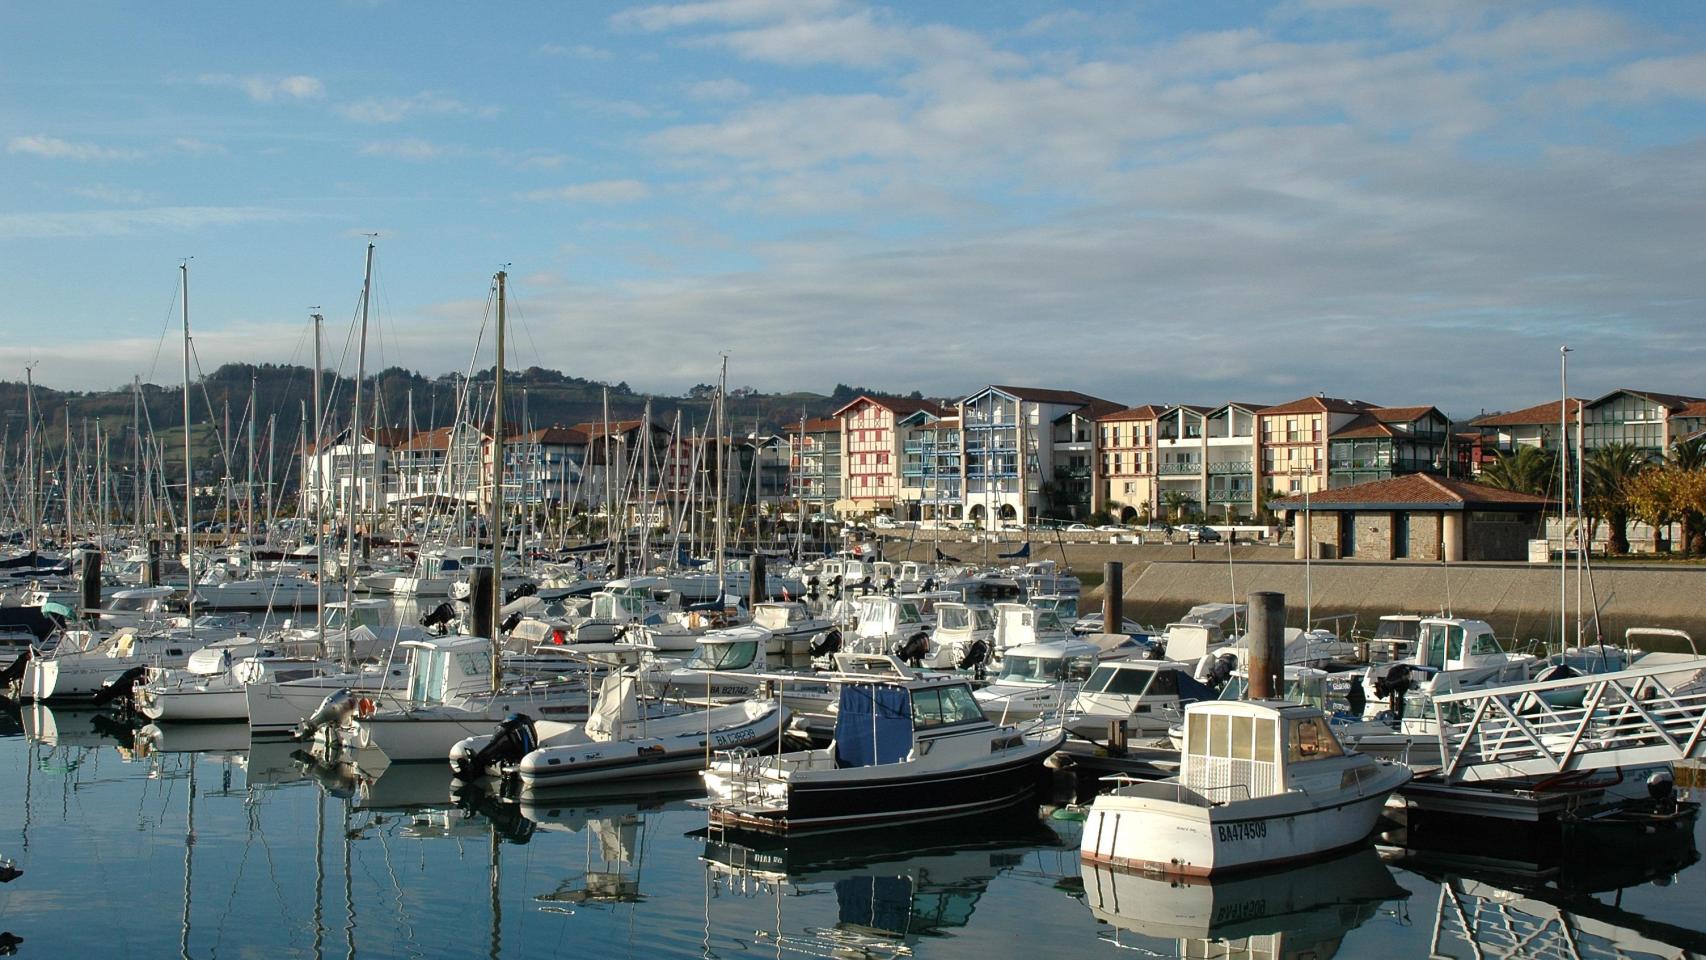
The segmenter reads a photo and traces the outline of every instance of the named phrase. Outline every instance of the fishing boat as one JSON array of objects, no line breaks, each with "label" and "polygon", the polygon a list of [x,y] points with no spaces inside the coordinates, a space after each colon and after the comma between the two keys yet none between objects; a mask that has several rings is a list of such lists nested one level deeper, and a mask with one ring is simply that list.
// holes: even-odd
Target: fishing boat
[{"label": "fishing boat", "polygon": [[709,797],[701,802],[715,825],[775,832],[849,827],[886,821],[940,817],[1003,806],[1034,790],[1044,760],[1058,749],[1065,735],[1058,725],[998,725],[985,717],[964,677],[915,673],[893,658],[843,654],[837,656],[838,673],[820,678],[839,686],[834,735],[828,748],[765,754],[737,750],[719,755],[704,775]]},{"label": "fishing boat", "polygon": [[1176,662],[1139,659],[1127,659],[1097,664],[1068,705],[1065,723],[1069,734],[1096,740],[1106,736],[1111,722],[1123,722],[1129,734],[1146,736],[1166,734],[1178,712],[1191,703],[1218,698],[1216,692],[1192,676],[1192,665]]},{"label": "fishing boat", "polygon": [[1018,721],[1035,718],[1058,711],[1075,697],[1098,663],[1102,650],[1096,644],[1075,640],[1060,640],[1052,642],[1031,643],[1011,648],[1002,657],[1000,672],[992,683],[976,691],[975,697],[984,712],[993,719]]},{"label": "fishing boat", "polygon": [[1188,706],[1181,768],[1178,777],[1149,783],[1118,777],[1119,786],[1094,800],[1081,837],[1081,857],[1089,861],[1189,877],[1200,877],[1284,862],[1313,859],[1361,842],[1371,833],[1386,799],[1411,778],[1408,766],[1344,751],[1320,708],[1281,701],[1208,701]]},{"label": "fishing boat", "polygon": [[641,701],[638,678],[620,670],[603,677],[596,705],[584,723],[556,723],[512,716],[494,733],[460,740],[449,753],[451,770],[465,783],[491,774],[518,779],[524,789],[658,777],[705,768],[714,751],[761,747],[776,742],[788,711],[777,702],[754,699],[726,706],[696,709],[666,702]]}]

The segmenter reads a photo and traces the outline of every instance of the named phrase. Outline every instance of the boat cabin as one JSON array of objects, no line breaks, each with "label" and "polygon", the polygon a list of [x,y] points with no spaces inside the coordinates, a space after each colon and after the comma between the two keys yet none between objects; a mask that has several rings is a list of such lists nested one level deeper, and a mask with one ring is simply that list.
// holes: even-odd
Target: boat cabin
[{"label": "boat cabin", "polygon": [[1406,659],[1414,655],[1421,630],[1422,616],[1413,614],[1380,616],[1374,633],[1368,640],[1367,657],[1370,663],[1385,663]]},{"label": "boat cabin", "polygon": [[864,767],[901,762],[913,758],[916,751],[928,752],[938,732],[991,728],[967,681],[946,677],[897,678],[891,681],[841,683],[833,744],[833,757],[836,768]]},{"label": "boat cabin", "polygon": [[1061,623],[1075,621],[1079,615],[1079,597],[1074,595],[1045,595],[1031,598],[1028,604],[1039,611],[1049,611],[1054,613]]},{"label": "boat cabin", "polygon": [[988,607],[970,605],[958,602],[942,602],[935,605],[936,619],[936,641],[941,642],[956,639],[970,640],[990,636],[995,628],[994,611]]},{"label": "boat cabin", "polygon": [[325,629],[328,634],[343,631],[347,625],[351,631],[364,627],[378,635],[383,627],[382,615],[388,604],[382,600],[358,600],[353,602],[345,601],[325,604]]},{"label": "boat cabin", "polygon": [[999,603],[994,605],[994,647],[998,654],[1014,647],[1065,639],[1067,633],[1055,611],[1048,609],[1037,609],[1024,604],[1010,603]]},{"label": "boat cabin", "polygon": [[764,602],[752,606],[752,623],[776,633],[787,634],[813,628],[816,623],[803,603],[795,602]]},{"label": "boat cabin", "polygon": [[885,639],[909,634],[923,628],[923,615],[916,600],[878,595],[868,595],[858,599],[856,613],[858,624],[856,634],[859,639]]},{"label": "boat cabin", "polygon": [[760,626],[747,625],[718,630],[704,634],[697,641],[685,668],[692,670],[736,671],[751,668],[761,669],[765,668],[765,647],[771,631]]},{"label": "boat cabin", "polygon": [[482,637],[456,636],[423,640],[403,641],[400,645],[408,651],[408,676],[407,699],[413,703],[442,703],[449,699],[479,694],[491,690],[492,642]]},{"label": "boat cabin", "polygon": [[1414,661],[1419,665],[1445,671],[1471,669],[1505,663],[1509,656],[1498,642],[1490,625],[1484,621],[1448,618],[1426,618],[1421,620]]},{"label": "boat cabin", "polygon": [[1191,665],[1172,661],[1138,660],[1119,660],[1096,664],[1069,708],[1069,712],[1111,717],[1123,717],[1151,713],[1158,707],[1182,705],[1217,698],[1214,690],[1194,678]]},{"label": "boat cabin", "polygon": [[[1322,711],[1316,707],[1281,701],[1221,701],[1195,703],[1187,708],[1179,782],[1213,804],[1283,794],[1313,779],[1311,765],[1346,755]],[[1331,776],[1334,788],[1339,787],[1341,764],[1315,769]]]},{"label": "boat cabin", "polygon": [[995,684],[1051,685],[1062,682],[1077,684],[1086,680],[1096,668],[1101,649],[1093,644],[1076,641],[1027,644],[1011,648],[1003,656],[1000,673]]}]

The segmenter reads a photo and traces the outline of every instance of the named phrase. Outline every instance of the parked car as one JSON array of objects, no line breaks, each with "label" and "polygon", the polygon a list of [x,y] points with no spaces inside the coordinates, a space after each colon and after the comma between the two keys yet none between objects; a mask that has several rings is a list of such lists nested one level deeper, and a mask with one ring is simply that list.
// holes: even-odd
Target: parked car
[{"label": "parked car", "polygon": [[1207,543],[1218,542],[1222,539],[1219,532],[1209,527],[1198,524],[1184,524],[1176,528],[1186,534],[1187,542],[1194,543]]},{"label": "parked car", "polygon": [[1095,527],[1096,532],[1121,533],[1128,531],[1126,527],[1116,524],[1105,524]]},{"label": "parked car", "polygon": [[1077,522],[1069,525],[1064,528],[1066,532],[1093,532],[1094,528],[1085,523]]},{"label": "parked car", "polygon": [[1174,528],[1171,524],[1163,520],[1152,520],[1137,527],[1138,530],[1145,532],[1171,534]]}]

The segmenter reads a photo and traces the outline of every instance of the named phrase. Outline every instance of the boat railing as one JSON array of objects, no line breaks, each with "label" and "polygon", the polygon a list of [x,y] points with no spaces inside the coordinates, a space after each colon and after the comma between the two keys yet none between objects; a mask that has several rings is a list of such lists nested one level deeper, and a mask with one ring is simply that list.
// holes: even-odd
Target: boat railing
[{"label": "boat railing", "polygon": [[1706,755],[1706,689],[1696,679],[1706,660],[1687,663],[1667,662],[1628,670],[1439,695],[1433,699],[1446,777],[1455,781],[1583,771],[1672,761]]},{"label": "boat railing", "polygon": [[1176,779],[1160,780],[1139,779],[1126,774],[1116,774],[1102,779],[1115,784],[1115,793],[1125,797],[1137,797],[1161,800],[1201,807],[1219,806],[1238,799],[1250,800],[1248,786],[1241,784],[1231,784],[1201,789],[1193,788]]}]

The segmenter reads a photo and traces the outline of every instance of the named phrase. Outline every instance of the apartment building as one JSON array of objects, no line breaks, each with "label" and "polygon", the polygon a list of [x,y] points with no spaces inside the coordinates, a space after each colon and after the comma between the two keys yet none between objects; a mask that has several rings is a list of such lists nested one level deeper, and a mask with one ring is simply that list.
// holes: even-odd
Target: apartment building
[{"label": "apartment building", "polygon": [[833,417],[806,420],[803,424],[789,425],[783,432],[789,443],[789,497],[808,513],[829,514],[837,501],[842,498],[841,467],[842,454],[840,421]]},{"label": "apartment building", "polygon": [[1097,442],[1101,481],[1097,487],[1099,495],[1093,505],[1094,510],[1107,510],[1118,515],[1122,522],[1130,523],[1141,517],[1159,517],[1160,502],[1156,480],[1155,441],[1159,421],[1167,408],[1152,403],[1103,414],[1097,421]]},{"label": "apartment building", "polygon": [[1231,521],[1253,515],[1256,484],[1255,434],[1259,404],[1229,403],[1216,407],[1192,405],[1146,406],[1108,414],[1099,420],[1100,459],[1108,479],[1102,485],[1109,509],[1118,509],[1122,519],[1198,514]]},{"label": "apartment building", "polygon": [[1122,405],[1075,391],[998,385],[991,385],[958,401],[962,432],[963,516],[983,529],[996,529],[1004,521],[1033,521],[1045,512],[1060,516],[1088,516],[1099,481],[1096,427],[1098,417],[1123,409]]},{"label": "apartment building", "polygon": [[1258,442],[1261,484],[1267,491],[1281,494],[1307,492],[1314,493],[1329,489],[1329,437],[1376,407],[1366,402],[1315,395],[1255,411],[1259,424]]},{"label": "apartment building", "polygon": [[938,415],[946,412],[929,400],[862,395],[831,414],[841,425],[841,497],[833,507],[839,515],[892,514],[900,497],[903,448],[899,420],[922,409]]},{"label": "apartment building", "polygon": [[1582,444],[1587,450],[1616,443],[1629,443],[1656,456],[1662,454],[1678,441],[1698,435],[1706,428],[1706,398],[1639,390],[1619,389],[1581,405]]},{"label": "apartment building", "polygon": [[[403,431],[389,428],[363,429],[356,444],[350,443],[350,431],[346,428],[330,442],[318,448],[310,448],[303,484],[303,499],[307,508],[341,512],[353,504],[358,511],[384,510],[391,506],[398,494],[397,481],[393,469],[393,452],[408,440]],[[352,476],[352,456],[356,460]]]},{"label": "apartment building", "polygon": [[[552,426],[507,436],[504,446],[504,499],[506,503],[531,505],[576,503],[584,502],[587,494],[585,480],[588,455],[588,437],[583,430],[570,427]],[[488,436],[482,441],[480,490],[482,498],[489,497],[493,459],[493,444]]]},{"label": "apartment building", "polygon": [[1576,423],[1584,401],[1576,397],[1565,401],[1556,400],[1518,410],[1480,416],[1471,421],[1470,425],[1481,435],[1483,449],[1499,454],[1511,453],[1523,445],[1555,451],[1558,447],[1557,439],[1561,433],[1567,437],[1567,446],[1574,447],[1576,433]]},{"label": "apartment building", "polygon": [[1389,408],[1372,408],[1332,432],[1328,439],[1328,487],[1336,488],[1417,473],[1448,475],[1453,472],[1448,450],[1451,443],[1450,420],[1433,405]]},{"label": "apartment building", "polygon": [[957,413],[936,409],[920,408],[897,421],[902,435],[901,482],[897,505],[899,518],[915,520],[956,520],[961,518],[963,510],[961,451],[961,425]]}]

